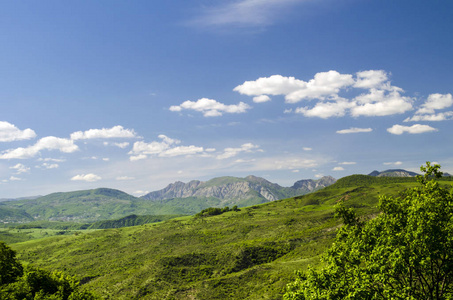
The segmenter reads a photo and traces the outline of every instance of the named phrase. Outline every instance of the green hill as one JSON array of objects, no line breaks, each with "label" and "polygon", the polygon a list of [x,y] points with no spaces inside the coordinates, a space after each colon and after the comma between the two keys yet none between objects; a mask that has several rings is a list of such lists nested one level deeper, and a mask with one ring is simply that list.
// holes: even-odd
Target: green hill
[{"label": "green hill", "polygon": [[[68,236],[60,236],[20,243],[11,246],[18,251],[20,259],[47,269],[62,270],[80,278],[86,287],[94,290],[107,299],[280,299],[285,290],[286,284],[294,280],[294,270],[305,269],[310,264],[319,266],[319,255],[331,242],[340,223],[334,216],[334,205],[341,200],[346,206],[353,207],[362,217],[371,217],[377,213],[376,206],[379,195],[386,194],[397,195],[407,188],[415,185],[415,182],[400,182],[392,183],[386,181],[346,186],[340,182],[330,187],[311,194],[244,208],[239,211],[229,211],[217,216],[201,217],[183,217],[160,223],[114,229],[100,230]],[[453,181],[444,181],[451,185]]]},{"label": "green hill", "polygon": [[103,188],[98,189],[49,194],[35,199],[27,199],[4,202],[0,203],[0,222],[19,223],[29,222],[34,220],[57,221],[73,222],[84,223],[105,220],[119,219],[133,214],[140,215],[184,214],[190,214],[192,210],[173,206],[162,203],[151,202],[144,199],[138,198],[118,190]]}]

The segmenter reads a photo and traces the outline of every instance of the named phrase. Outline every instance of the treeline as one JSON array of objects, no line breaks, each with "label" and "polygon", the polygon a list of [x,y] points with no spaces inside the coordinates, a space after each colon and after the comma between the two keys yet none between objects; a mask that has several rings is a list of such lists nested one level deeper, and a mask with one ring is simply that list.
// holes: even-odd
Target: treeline
[{"label": "treeline", "polygon": [[236,206],[233,206],[231,209],[227,206],[223,208],[212,207],[205,209],[201,211],[194,216],[199,217],[204,217],[209,216],[220,215],[226,212],[231,211],[235,211],[237,212],[241,210]]}]

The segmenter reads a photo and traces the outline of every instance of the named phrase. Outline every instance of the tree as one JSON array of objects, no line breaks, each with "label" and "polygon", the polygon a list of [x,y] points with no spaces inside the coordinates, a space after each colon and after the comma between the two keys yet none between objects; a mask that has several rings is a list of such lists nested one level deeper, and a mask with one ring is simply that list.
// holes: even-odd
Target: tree
[{"label": "tree", "polygon": [[284,300],[308,299],[453,299],[453,194],[446,188],[442,187],[436,179],[442,176],[439,165],[431,165],[428,161],[426,167],[422,166],[421,170],[425,175],[417,177],[420,185],[407,191],[400,197],[381,196],[379,206],[381,213],[376,217],[366,222],[357,217],[351,208],[347,208],[341,203],[336,212],[343,218],[344,225],[338,230],[335,241],[324,257],[325,267],[318,271],[310,267],[307,273],[298,272],[296,281],[288,285],[287,292],[284,296]]},{"label": "tree", "polygon": [[23,270],[22,265],[17,260],[15,251],[8,247],[5,243],[0,241],[0,285],[7,284],[15,281],[17,277],[21,277]]},{"label": "tree", "polygon": [[0,241],[0,299],[9,300],[22,300],[26,299],[41,300],[95,300],[99,298],[89,291],[79,289],[79,282],[73,277],[65,275],[61,272],[56,271],[50,272],[30,266],[23,267],[19,261],[15,257],[16,253],[4,243]]}]

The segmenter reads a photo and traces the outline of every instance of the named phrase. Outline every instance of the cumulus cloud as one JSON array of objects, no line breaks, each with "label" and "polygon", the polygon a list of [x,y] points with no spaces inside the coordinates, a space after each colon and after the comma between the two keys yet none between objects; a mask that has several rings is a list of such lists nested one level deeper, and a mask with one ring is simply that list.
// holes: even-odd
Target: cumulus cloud
[{"label": "cumulus cloud", "polygon": [[0,121],[0,142],[9,142],[14,141],[31,139],[36,137],[36,134],[32,129],[28,128],[24,130],[20,130],[14,125],[8,122],[4,121]]},{"label": "cumulus cloud", "polygon": [[357,163],[355,162],[341,162],[338,164],[343,165],[354,165]]},{"label": "cumulus cloud", "polygon": [[94,129],[90,129],[86,131],[79,131],[72,133],[70,137],[73,140],[94,139],[117,138],[132,138],[136,137],[135,131],[130,129],[124,129],[123,126],[118,125],[111,128]]},{"label": "cumulus cloud", "polygon": [[435,93],[437,94],[433,94],[429,95],[427,100],[416,113],[419,114],[432,114],[437,110],[447,108],[453,105],[453,96],[450,94],[441,94]]},{"label": "cumulus cloud", "polygon": [[341,134],[360,133],[363,133],[372,132],[373,129],[371,128],[362,128],[350,127],[352,128],[340,130],[336,131],[336,133]]},{"label": "cumulus cloud", "polygon": [[336,71],[332,70],[327,72],[322,72],[315,74],[314,78],[306,82],[302,80],[299,80],[294,77],[286,77],[279,75],[273,75],[269,77],[261,78],[254,81],[247,81],[240,85],[233,89],[241,94],[251,96],[278,95],[284,95],[287,103],[296,103],[304,99],[324,99],[327,97],[335,95],[342,89],[352,85],[354,82],[352,75],[346,74],[341,74]]},{"label": "cumulus cloud", "polygon": [[397,114],[401,114],[413,109],[412,103],[413,99],[409,97],[405,97],[401,95],[399,91],[396,88],[389,92],[384,90],[371,89],[368,94],[363,94],[355,98],[354,106],[351,110],[351,115],[355,117],[362,116],[385,116]]},{"label": "cumulus cloud", "polygon": [[129,153],[131,161],[134,161],[144,159],[151,155],[162,157],[186,156],[189,155],[200,154],[204,152],[203,147],[198,147],[193,145],[187,146],[175,146],[181,143],[179,140],[170,138],[164,135],[159,135],[158,137],[161,141],[155,141],[148,143],[143,141],[139,141],[134,143],[133,148]]},{"label": "cumulus cloud", "polygon": [[399,135],[400,135],[406,132],[412,134],[418,134],[422,133],[429,132],[437,131],[437,129],[427,125],[416,124],[411,126],[404,126],[397,124],[386,130],[392,134]]},{"label": "cumulus cloud", "polygon": [[380,88],[384,87],[389,84],[388,83],[388,77],[387,73],[383,70],[369,70],[365,71],[357,72],[356,75],[357,78],[354,87],[359,88],[365,89]]},{"label": "cumulus cloud", "polygon": [[335,167],[334,166],[333,171],[342,171],[345,169],[343,167],[339,166]]},{"label": "cumulus cloud", "polygon": [[310,151],[313,149],[309,147],[303,147],[302,149],[305,151]]},{"label": "cumulus cloud", "polygon": [[307,117],[317,117],[325,119],[332,117],[341,117],[345,115],[347,109],[352,107],[354,105],[346,100],[339,100],[335,102],[318,102],[313,108],[303,107],[298,108],[294,111],[299,114],[302,114]]},{"label": "cumulus cloud", "polygon": [[269,96],[265,95],[261,95],[257,96],[253,98],[253,102],[258,103],[262,103],[270,101],[272,99]]},{"label": "cumulus cloud", "polygon": [[31,146],[25,148],[21,147],[15,149],[11,149],[4,151],[0,154],[0,159],[24,159],[31,158],[35,156],[43,150],[57,150],[64,153],[71,153],[76,151],[79,149],[77,145],[74,144],[73,140],[65,139],[52,136],[41,138],[38,142]]},{"label": "cumulus cloud", "polygon": [[205,117],[212,117],[221,116],[225,113],[244,113],[251,108],[248,104],[241,102],[236,105],[226,105],[215,100],[206,98],[203,98],[196,101],[197,102],[188,100],[184,102],[178,106],[171,106],[169,109],[170,111],[179,112],[184,109],[189,110],[194,110],[200,112],[202,112]]},{"label": "cumulus cloud", "polygon": [[382,164],[386,165],[390,165],[399,166],[403,164],[401,161],[398,161],[394,162],[385,162]]},{"label": "cumulus cloud", "polygon": [[84,174],[76,175],[70,179],[73,181],[80,181],[93,182],[98,181],[102,179],[101,177],[92,173],[88,173],[90,174]]},{"label": "cumulus cloud", "polygon": [[416,112],[414,116],[410,118],[405,119],[404,122],[415,121],[442,121],[446,120],[453,119],[453,111],[444,112],[436,113],[435,111],[447,108],[453,106],[453,96],[450,94],[439,94],[438,93],[429,95],[427,99]]},{"label": "cumulus cloud", "polygon": [[225,148],[223,153],[217,156],[217,159],[224,159],[236,156],[237,155],[242,152],[248,152],[259,151],[259,147],[258,145],[254,145],[251,143],[245,143],[247,144],[243,144],[241,147],[237,148]]},{"label": "cumulus cloud", "polygon": [[12,169],[16,170],[16,174],[27,173],[30,171],[30,168],[20,163],[19,163],[14,166],[9,168]]},{"label": "cumulus cloud", "polygon": [[[256,99],[267,99],[271,96],[284,95],[286,103],[297,103],[303,100],[316,100],[313,104],[294,109],[286,109],[285,113],[293,112],[309,117],[329,118],[334,117],[342,117],[349,113],[352,117],[367,116],[385,116],[404,113],[413,109],[412,103],[414,99],[401,95],[404,91],[400,88],[392,85],[389,79],[389,74],[382,70],[373,70],[361,71],[354,74],[342,74],[334,70],[317,73],[312,79],[305,81],[291,77],[287,77],[280,75],[273,75],[269,77],[263,77],[253,81],[246,81],[242,84],[235,87],[234,91],[244,95],[252,96]],[[361,90],[365,89],[369,90],[351,99],[347,99],[340,96],[340,92],[354,90]]]}]

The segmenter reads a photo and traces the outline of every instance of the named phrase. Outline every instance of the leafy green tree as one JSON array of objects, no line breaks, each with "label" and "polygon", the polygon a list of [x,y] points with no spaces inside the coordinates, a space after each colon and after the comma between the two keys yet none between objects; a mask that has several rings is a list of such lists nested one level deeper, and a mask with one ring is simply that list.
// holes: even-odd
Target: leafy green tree
[{"label": "leafy green tree", "polygon": [[79,287],[79,283],[73,277],[65,275],[61,272],[56,271],[50,272],[30,266],[23,267],[15,257],[16,253],[4,243],[0,241],[0,299],[5,300],[22,300],[26,299],[35,300],[93,300],[100,299],[88,291],[82,291]]},{"label": "leafy green tree", "polygon": [[15,251],[8,247],[5,243],[0,241],[0,285],[7,284],[15,281],[17,277],[21,276],[23,271],[22,265],[17,260]]},{"label": "leafy green tree", "polygon": [[336,212],[343,218],[344,225],[337,231],[336,240],[324,256],[325,267],[318,271],[312,268],[305,273],[299,272],[296,281],[288,285],[284,300],[308,299],[453,299],[453,194],[446,188],[440,186],[436,179],[442,176],[439,165],[432,165],[428,163],[420,168],[425,174],[418,177],[420,186],[407,190],[401,197],[384,196],[380,198],[379,208],[382,212],[376,217],[366,222],[357,217],[351,208],[340,205]]}]

